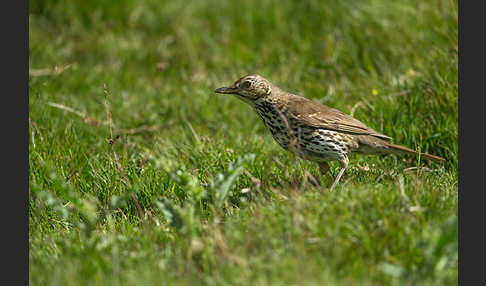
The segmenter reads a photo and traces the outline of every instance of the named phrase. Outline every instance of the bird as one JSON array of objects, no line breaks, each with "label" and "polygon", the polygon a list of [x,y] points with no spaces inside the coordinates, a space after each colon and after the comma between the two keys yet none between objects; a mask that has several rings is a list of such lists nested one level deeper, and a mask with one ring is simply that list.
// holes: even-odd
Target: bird
[{"label": "bird", "polygon": [[[351,116],[345,113],[312,100],[285,91],[258,74],[250,74],[240,78],[230,85],[216,89],[214,93],[223,94],[230,94],[250,105],[263,121],[264,125],[268,128],[274,139],[281,147],[295,154],[300,158],[318,163],[321,175],[325,175],[330,168],[329,161],[339,161],[340,169],[331,186],[330,191],[335,188],[348,166],[350,157],[356,154],[372,155],[377,154],[417,154],[417,151],[390,142],[392,138],[373,129]],[[444,162],[445,158],[425,153],[419,153],[423,157],[434,162]]]}]

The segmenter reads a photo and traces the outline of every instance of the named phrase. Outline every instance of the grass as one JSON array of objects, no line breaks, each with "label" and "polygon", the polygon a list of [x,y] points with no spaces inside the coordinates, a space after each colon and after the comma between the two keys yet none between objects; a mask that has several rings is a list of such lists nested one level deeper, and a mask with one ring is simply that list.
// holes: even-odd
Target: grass
[{"label": "grass", "polygon": [[[407,285],[456,285],[457,277],[457,1],[278,1],[101,1],[48,1],[30,1],[29,156],[29,278],[31,285]],[[375,129],[394,138],[394,142],[447,158],[443,166],[410,156],[355,156],[334,192],[315,187],[304,179],[310,175],[318,176],[318,165],[301,160],[280,148],[251,109],[233,97],[214,94],[213,90],[249,73],[261,74],[282,88],[349,113]],[[334,162],[330,174],[318,179],[328,187],[339,168]]]}]

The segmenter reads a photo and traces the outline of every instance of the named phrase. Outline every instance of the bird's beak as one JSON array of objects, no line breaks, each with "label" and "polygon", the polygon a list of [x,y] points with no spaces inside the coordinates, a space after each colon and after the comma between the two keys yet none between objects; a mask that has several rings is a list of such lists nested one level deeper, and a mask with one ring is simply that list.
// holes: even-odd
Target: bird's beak
[{"label": "bird's beak", "polygon": [[225,94],[231,94],[236,93],[237,89],[238,88],[230,87],[222,87],[215,90],[216,93]]}]

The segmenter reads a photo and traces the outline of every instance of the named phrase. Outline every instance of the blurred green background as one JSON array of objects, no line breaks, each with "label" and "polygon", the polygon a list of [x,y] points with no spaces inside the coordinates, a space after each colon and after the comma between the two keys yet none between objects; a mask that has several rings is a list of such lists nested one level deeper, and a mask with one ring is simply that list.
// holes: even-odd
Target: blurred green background
[{"label": "blurred green background", "polygon": [[[159,284],[162,279],[169,284],[290,285],[453,285],[457,283],[457,1],[375,1],[266,1],[154,1],[67,1],[41,0],[29,2],[29,91],[30,283],[35,284]],[[414,157],[377,156],[353,158],[336,193],[304,183],[307,174],[319,175],[317,165],[299,160],[278,147],[251,108],[234,98],[216,94],[212,91],[250,73],[258,73],[285,90],[347,112],[377,130],[394,138],[393,142],[447,158],[444,166],[423,162]],[[333,164],[331,174],[319,179],[323,186],[330,183],[338,168]]]}]

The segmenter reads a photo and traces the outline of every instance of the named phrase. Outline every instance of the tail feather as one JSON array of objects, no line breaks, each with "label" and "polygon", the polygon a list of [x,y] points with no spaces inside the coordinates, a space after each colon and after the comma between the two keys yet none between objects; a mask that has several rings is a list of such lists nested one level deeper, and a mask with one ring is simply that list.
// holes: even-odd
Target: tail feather
[{"label": "tail feather", "polygon": [[[417,154],[417,152],[413,150],[406,147],[390,143],[388,143],[387,146],[391,148],[395,151],[403,152],[406,153]],[[442,163],[443,161],[444,163],[445,159],[441,157],[425,153],[420,153],[420,156],[422,156],[427,159]]]}]

